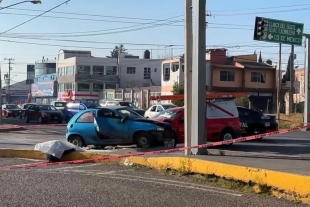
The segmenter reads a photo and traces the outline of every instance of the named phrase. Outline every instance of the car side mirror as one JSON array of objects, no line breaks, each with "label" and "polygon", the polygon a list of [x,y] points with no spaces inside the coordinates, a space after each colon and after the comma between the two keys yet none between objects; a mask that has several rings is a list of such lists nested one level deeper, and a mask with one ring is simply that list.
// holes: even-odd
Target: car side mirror
[{"label": "car side mirror", "polygon": [[127,114],[125,117],[121,119],[121,123],[127,122],[126,121],[128,118]]}]

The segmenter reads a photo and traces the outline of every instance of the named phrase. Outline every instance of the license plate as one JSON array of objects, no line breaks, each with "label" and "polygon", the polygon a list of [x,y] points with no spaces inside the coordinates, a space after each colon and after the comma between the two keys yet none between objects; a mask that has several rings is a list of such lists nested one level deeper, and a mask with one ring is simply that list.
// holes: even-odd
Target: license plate
[{"label": "license plate", "polygon": [[267,127],[271,126],[270,125],[270,122],[266,122],[265,125]]}]

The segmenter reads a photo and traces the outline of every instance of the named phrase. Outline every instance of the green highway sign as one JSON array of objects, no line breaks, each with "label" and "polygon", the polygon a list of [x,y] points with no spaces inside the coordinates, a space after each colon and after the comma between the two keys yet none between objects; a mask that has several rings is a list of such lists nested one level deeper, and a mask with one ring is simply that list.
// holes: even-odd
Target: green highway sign
[{"label": "green highway sign", "polygon": [[300,23],[284,21],[261,17],[256,17],[255,23],[254,36],[254,40],[270,42],[277,43],[289,44],[290,45],[302,46],[302,40],[303,34],[304,24]]}]

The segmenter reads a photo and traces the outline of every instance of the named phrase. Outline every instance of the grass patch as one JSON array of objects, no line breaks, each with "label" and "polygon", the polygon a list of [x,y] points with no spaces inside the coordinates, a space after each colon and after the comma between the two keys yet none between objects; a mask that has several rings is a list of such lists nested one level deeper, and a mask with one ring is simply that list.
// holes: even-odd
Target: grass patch
[{"label": "grass patch", "polygon": [[279,125],[279,129],[286,129],[298,127],[303,125],[303,114],[299,113],[294,113],[289,115],[281,114],[280,115],[280,120],[278,120]]}]

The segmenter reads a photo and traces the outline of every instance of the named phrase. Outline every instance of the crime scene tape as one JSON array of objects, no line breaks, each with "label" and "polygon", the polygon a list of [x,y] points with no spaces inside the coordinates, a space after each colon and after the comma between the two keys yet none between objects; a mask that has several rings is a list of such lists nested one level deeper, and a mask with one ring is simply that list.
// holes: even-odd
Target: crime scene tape
[{"label": "crime scene tape", "polygon": [[17,169],[26,169],[42,167],[55,166],[59,165],[76,164],[93,163],[99,161],[105,161],[124,158],[141,156],[152,155],[175,152],[183,151],[189,149],[194,149],[211,147],[218,146],[247,141],[253,140],[274,135],[284,134],[290,132],[299,130],[310,127],[310,124],[304,124],[304,126],[297,127],[290,129],[281,130],[267,133],[245,137],[237,138],[232,140],[222,141],[210,143],[203,144],[189,147],[182,147],[170,149],[161,150],[145,152],[131,154],[106,156],[95,158],[80,160],[69,161],[57,162],[48,162],[25,165],[14,166],[2,167],[1,166],[0,171],[5,171]]}]

